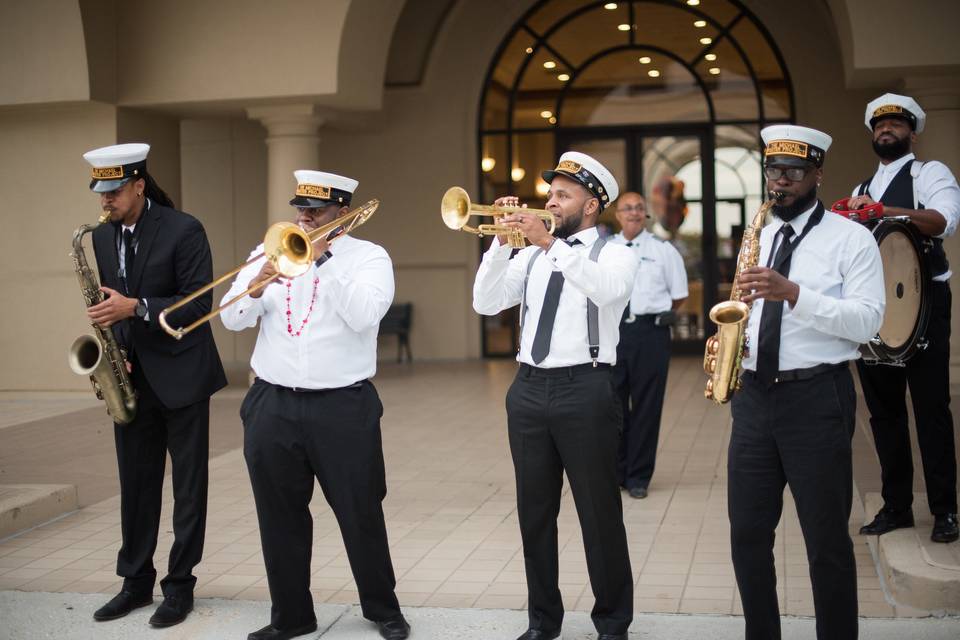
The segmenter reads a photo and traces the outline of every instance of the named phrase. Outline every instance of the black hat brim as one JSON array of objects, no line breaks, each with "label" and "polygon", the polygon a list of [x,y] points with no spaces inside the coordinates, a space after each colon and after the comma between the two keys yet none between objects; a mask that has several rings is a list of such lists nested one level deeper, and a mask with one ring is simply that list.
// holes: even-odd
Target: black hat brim
[{"label": "black hat brim", "polygon": [[290,200],[289,204],[296,207],[311,208],[323,208],[335,204],[344,204],[333,200],[328,200],[313,198],[302,196],[296,196]]},{"label": "black hat brim", "polygon": [[790,155],[776,154],[767,155],[764,160],[764,165],[781,165],[806,168],[812,166],[816,166],[812,160],[805,159]]},{"label": "black hat brim", "polygon": [[133,178],[128,177],[114,180],[91,180],[89,187],[91,190],[97,193],[104,193],[114,191]]}]

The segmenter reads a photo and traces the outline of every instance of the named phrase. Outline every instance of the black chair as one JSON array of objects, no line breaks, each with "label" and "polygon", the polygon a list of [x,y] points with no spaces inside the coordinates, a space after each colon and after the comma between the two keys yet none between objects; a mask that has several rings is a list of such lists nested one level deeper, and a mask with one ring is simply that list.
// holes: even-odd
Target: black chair
[{"label": "black chair", "polygon": [[408,362],[412,362],[412,354],[409,342],[409,335],[412,317],[412,303],[392,304],[380,323],[379,336],[390,335],[397,335],[398,349],[397,363],[403,362],[403,354],[405,349]]}]

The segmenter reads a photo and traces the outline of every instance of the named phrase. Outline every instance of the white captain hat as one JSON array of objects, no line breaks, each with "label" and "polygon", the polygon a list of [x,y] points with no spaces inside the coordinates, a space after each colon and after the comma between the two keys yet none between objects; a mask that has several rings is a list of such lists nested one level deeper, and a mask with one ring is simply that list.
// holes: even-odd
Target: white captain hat
[{"label": "white captain hat", "polygon": [[820,167],[824,164],[825,154],[832,142],[832,137],[825,133],[815,129],[791,124],[785,125],[774,125],[766,127],[761,131],[761,137],[765,145],[764,155],[766,162],[774,161],[778,164],[795,165],[801,166],[808,163]]},{"label": "white captain hat", "polygon": [[330,173],[312,170],[297,170],[293,172],[297,182],[297,186],[294,198],[288,203],[297,207],[314,208],[323,207],[333,204],[349,205],[353,194],[359,183],[354,179]]},{"label": "white captain hat", "polygon": [[143,177],[146,171],[146,159],[150,149],[150,145],[143,143],[127,143],[98,148],[84,153],[83,157],[92,166],[92,178],[89,188],[95,192],[101,193],[115,190],[131,179]]},{"label": "white captain hat", "polygon": [[923,131],[926,117],[925,113],[918,103],[911,97],[891,93],[887,93],[873,100],[866,106],[864,122],[868,129],[872,132],[877,121],[883,118],[898,117],[907,121],[915,132],[919,133]]},{"label": "white captain hat", "polygon": [[598,161],[590,156],[579,152],[572,151],[562,154],[555,169],[543,172],[542,177],[547,183],[551,182],[556,175],[563,175],[580,183],[598,199],[601,205],[601,210],[607,206],[619,196],[619,185],[609,170]]}]

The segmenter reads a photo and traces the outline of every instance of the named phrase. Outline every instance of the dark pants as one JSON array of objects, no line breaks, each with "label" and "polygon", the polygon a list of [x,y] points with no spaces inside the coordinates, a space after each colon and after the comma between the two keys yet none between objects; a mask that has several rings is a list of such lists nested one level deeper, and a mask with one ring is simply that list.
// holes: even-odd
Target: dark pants
[{"label": "dark pants", "polygon": [[178,409],[167,409],[160,402],[135,362],[132,381],[139,394],[137,416],[131,424],[114,426],[120,480],[122,545],[118,554],[117,573],[124,578],[124,588],[139,594],[152,593],[157,574],[152,558],[157,545],[166,457],[169,449],[172,465],[172,479],[174,499],[173,520],[174,542],[170,550],[167,576],[160,581],[164,595],[191,595],[197,578],[191,572],[201,560],[205,533],[208,479],[209,399]]},{"label": "dark pants", "polygon": [[761,385],[750,371],[744,374],[742,390],[733,396],[733,423],[728,462],[728,510],[731,526],[732,559],[743,606],[747,640],[778,640],[781,636],[773,550],[775,529],[781,517],[784,487],[788,484],[793,494],[806,547],[813,590],[818,640],[851,640],[857,637],[857,584],[856,565],[848,525],[852,501],[852,438],[855,422],[856,397],[851,373],[845,369],[832,371],[804,381],[779,383],[768,389]]},{"label": "dark pants", "polygon": [[654,315],[637,316],[632,323],[622,322],[620,326],[620,341],[617,348],[617,363],[614,369],[614,383],[623,408],[623,429],[618,458],[618,478],[621,485],[629,489],[648,486],[654,471],[660,424],[670,358],[670,327],[654,325]]},{"label": "dark pants", "polygon": [[346,388],[307,392],[298,392],[257,380],[248,392],[240,409],[244,428],[244,451],[253,490],[272,605],[271,625],[284,631],[316,621],[310,588],[313,521],[309,506],[317,480],[338,522],[359,594],[363,616],[373,621],[387,620],[400,614],[382,507],[386,491],[380,424],[383,406],[373,385],[368,380]]},{"label": "dark pants", "polygon": [[927,333],[928,349],[919,352],[902,367],[857,363],[866,402],[871,415],[870,422],[882,471],[882,494],[885,506],[895,509],[911,508],[913,500],[913,465],[905,393],[909,384],[930,511],[937,516],[957,512],[957,469],[954,435],[954,425],[950,407],[949,363],[950,357],[951,292],[948,284],[936,282],[932,284],[932,311]]},{"label": "dark pants", "polygon": [[509,442],[515,470],[518,512],[528,587],[530,628],[552,631],[560,629],[564,612],[558,582],[557,519],[560,507],[563,474],[566,470],[580,522],[590,579],[596,601],[592,611],[592,619],[599,633],[625,633],[632,620],[633,586],[616,471],[616,454],[622,417],[619,402],[614,391],[609,368],[581,367],[543,370],[522,365],[506,397]]}]

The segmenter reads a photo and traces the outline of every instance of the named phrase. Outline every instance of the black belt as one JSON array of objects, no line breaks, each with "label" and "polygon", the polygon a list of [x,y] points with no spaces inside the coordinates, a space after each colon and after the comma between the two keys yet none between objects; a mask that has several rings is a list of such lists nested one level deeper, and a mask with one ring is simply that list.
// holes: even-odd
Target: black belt
[{"label": "black belt", "polygon": [[544,368],[536,367],[523,363],[520,364],[519,371],[526,377],[567,377],[571,378],[575,376],[597,371],[610,369],[611,365],[607,363],[601,363],[599,362],[595,364],[591,363],[586,363],[572,366],[549,368]]},{"label": "black belt", "polygon": [[[843,363],[826,364],[822,364],[811,367],[805,368],[782,371],[779,372],[774,380],[774,383],[780,383],[802,381],[811,379],[815,377],[826,373],[848,369],[849,362],[841,362]],[[743,375],[749,379],[756,379],[756,372],[751,370],[746,370]]]},{"label": "black belt", "polygon": [[295,393],[320,393],[343,390],[346,389],[353,389],[362,387],[368,380],[362,380],[347,386],[335,388],[324,388],[320,389],[296,387],[290,387],[274,384],[257,377],[254,382],[254,384],[264,384],[281,390],[294,392]]}]

